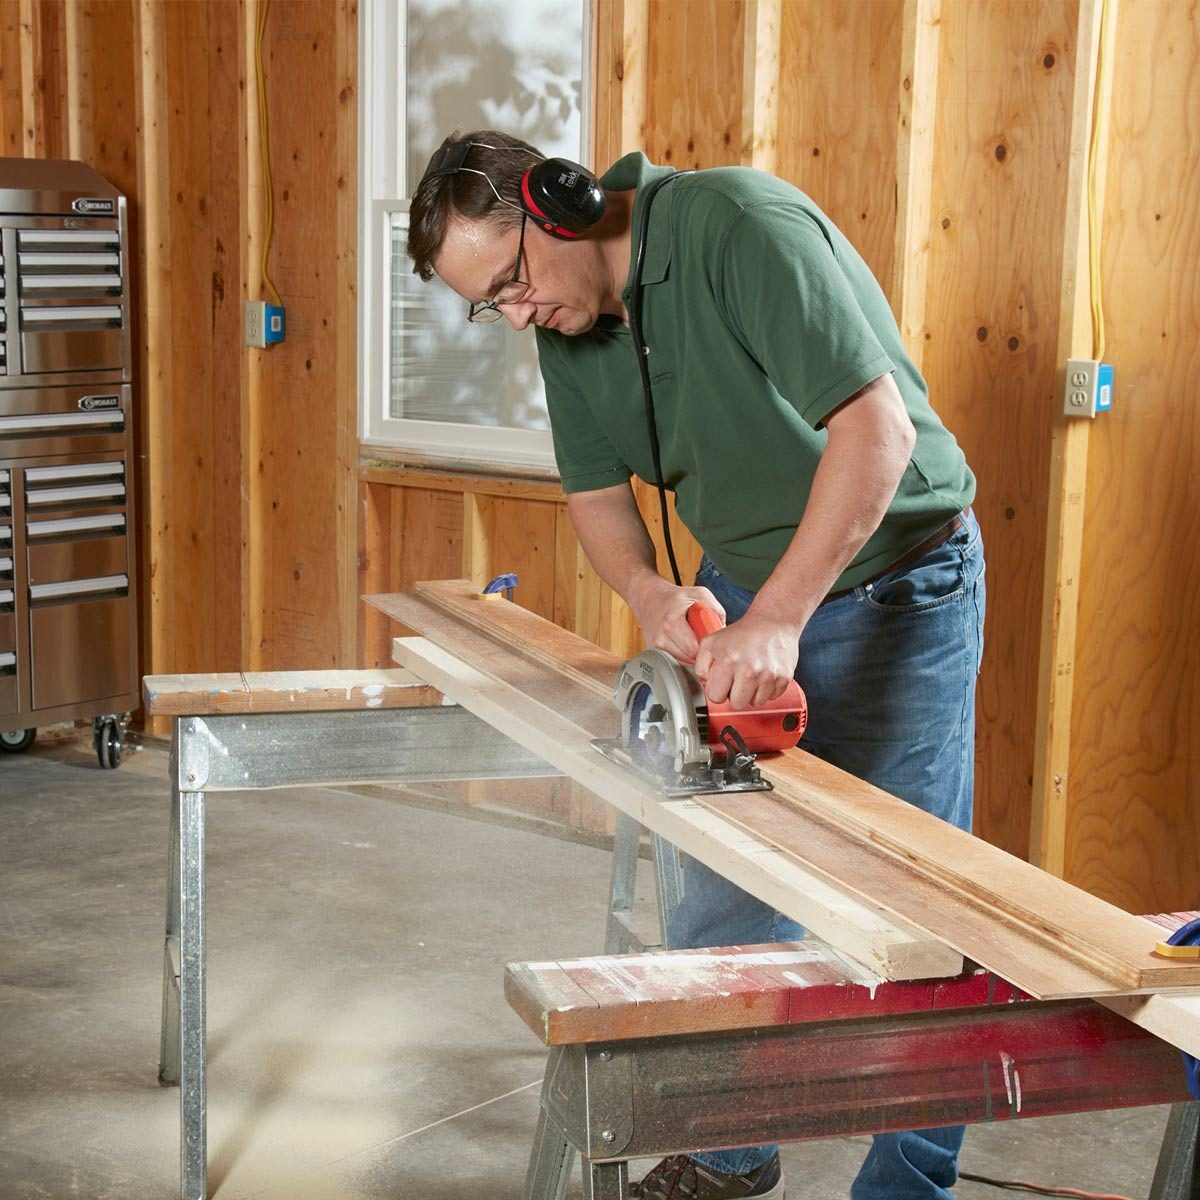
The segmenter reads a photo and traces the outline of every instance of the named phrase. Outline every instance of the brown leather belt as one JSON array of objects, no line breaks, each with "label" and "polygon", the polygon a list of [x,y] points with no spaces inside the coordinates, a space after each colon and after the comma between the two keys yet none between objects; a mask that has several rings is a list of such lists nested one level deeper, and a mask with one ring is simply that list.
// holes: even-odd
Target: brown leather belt
[{"label": "brown leather belt", "polygon": [[874,575],[853,587],[829,593],[821,603],[822,605],[855,592],[857,587],[871,584],[884,576],[895,572],[913,564],[934,549],[942,544],[965,526],[970,510],[968,507],[955,516],[918,545]]}]

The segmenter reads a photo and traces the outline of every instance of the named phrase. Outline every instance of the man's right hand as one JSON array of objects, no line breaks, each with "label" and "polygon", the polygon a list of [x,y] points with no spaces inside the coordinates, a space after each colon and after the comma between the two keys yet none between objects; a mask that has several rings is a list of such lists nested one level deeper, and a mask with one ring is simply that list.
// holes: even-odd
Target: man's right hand
[{"label": "man's right hand", "polygon": [[687,610],[695,603],[701,603],[716,611],[724,623],[725,611],[714,595],[707,588],[692,586],[679,587],[658,576],[654,576],[634,590],[630,598],[631,607],[649,647],[664,650],[683,663],[692,664],[699,649],[699,642],[686,619]]}]

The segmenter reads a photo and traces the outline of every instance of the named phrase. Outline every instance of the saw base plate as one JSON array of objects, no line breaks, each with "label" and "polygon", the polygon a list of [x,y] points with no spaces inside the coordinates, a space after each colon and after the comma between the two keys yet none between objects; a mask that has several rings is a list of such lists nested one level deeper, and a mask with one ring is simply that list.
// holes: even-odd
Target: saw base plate
[{"label": "saw base plate", "polygon": [[773,784],[760,778],[757,782],[742,781],[728,782],[721,767],[697,768],[694,774],[679,778],[667,776],[647,768],[632,757],[621,738],[594,739],[590,745],[603,755],[658,788],[669,798],[683,798],[691,795],[772,790]]}]

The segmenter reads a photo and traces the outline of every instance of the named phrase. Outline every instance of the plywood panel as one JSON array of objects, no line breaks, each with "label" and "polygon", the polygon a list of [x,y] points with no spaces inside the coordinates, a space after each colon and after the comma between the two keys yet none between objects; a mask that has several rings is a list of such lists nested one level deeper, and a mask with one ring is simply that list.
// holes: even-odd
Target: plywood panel
[{"label": "plywood panel", "polygon": [[943,7],[932,201],[934,221],[927,299],[926,371],[933,405],[961,443],[980,483],[975,507],[987,544],[989,597],[985,660],[978,696],[976,829],[989,840],[1020,855],[1027,851],[1050,429],[1057,388],[1055,356],[1068,123],[1072,81],[1074,4],[979,0]]},{"label": "plywood panel", "polygon": [[744,64],[744,5],[716,0],[693,0],[687,4],[674,0],[651,0],[645,137],[643,147],[650,159],[680,168],[731,165],[741,162],[743,107],[741,81]]},{"label": "plywood panel", "polygon": [[1124,4],[1117,34],[1109,176],[1104,225],[1103,276],[1109,359],[1117,364],[1117,406],[1091,429],[1081,580],[1068,818],[1066,877],[1116,903],[1142,911],[1195,907],[1200,876],[1200,631],[1195,598],[1200,590],[1200,410],[1195,402],[1199,354],[1200,296],[1194,267],[1200,255],[1200,163],[1190,131],[1200,122],[1200,21],[1192,5],[1166,0],[1160,4]]},{"label": "plywood panel", "polygon": [[896,207],[896,149],[903,0],[873,0],[869,3],[848,4],[833,0],[785,0],[782,9],[777,173],[810,194],[853,243],[886,289],[892,280]]}]

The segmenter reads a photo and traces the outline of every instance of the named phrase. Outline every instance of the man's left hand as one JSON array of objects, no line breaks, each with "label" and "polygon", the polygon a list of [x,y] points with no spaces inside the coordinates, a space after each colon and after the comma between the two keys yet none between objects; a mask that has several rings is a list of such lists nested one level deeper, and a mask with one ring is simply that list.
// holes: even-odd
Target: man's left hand
[{"label": "man's left hand", "polygon": [[694,668],[705,685],[706,696],[713,703],[727,702],[739,709],[762,705],[781,695],[794,675],[798,657],[798,643],[803,627],[765,619],[749,612],[733,625],[721,629],[701,641]]}]

